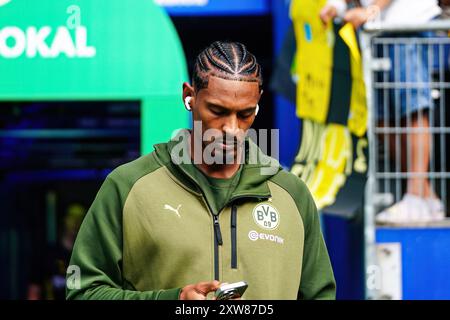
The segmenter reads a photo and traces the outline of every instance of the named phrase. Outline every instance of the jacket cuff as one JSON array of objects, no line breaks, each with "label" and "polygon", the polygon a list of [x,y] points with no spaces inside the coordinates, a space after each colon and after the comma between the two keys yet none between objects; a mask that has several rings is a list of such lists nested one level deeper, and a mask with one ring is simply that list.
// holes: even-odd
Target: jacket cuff
[{"label": "jacket cuff", "polygon": [[179,300],[179,297],[181,292],[181,288],[176,288],[174,289],[162,290],[158,296],[157,300]]}]

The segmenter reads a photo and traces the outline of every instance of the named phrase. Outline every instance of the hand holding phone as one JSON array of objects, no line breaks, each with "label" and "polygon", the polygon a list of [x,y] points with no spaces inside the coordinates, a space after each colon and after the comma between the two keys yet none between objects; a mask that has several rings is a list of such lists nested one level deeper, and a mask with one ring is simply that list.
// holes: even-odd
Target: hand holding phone
[{"label": "hand holding phone", "polygon": [[234,283],[221,285],[215,292],[215,296],[217,300],[227,300],[239,298],[243,295],[248,286],[248,284],[244,281]]}]

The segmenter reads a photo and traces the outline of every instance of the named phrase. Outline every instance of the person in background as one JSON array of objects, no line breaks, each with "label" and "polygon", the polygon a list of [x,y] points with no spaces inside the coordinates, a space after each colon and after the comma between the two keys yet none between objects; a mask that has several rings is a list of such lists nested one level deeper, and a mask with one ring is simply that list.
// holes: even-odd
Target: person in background
[{"label": "person in background", "polygon": [[[385,24],[422,24],[437,18],[442,12],[437,0],[367,0],[357,1],[329,0],[320,13],[321,20],[325,24],[338,17],[351,24],[357,29],[370,20],[376,19]],[[402,124],[415,129],[420,128],[420,132],[402,136],[402,158],[409,162],[409,171],[413,173],[427,173],[429,169],[431,136],[430,129],[429,110],[434,107],[430,87],[412,88],[408,93],[409,101],[407,101],[406,89],[398,89]],[[438,197],[432,187],[428,178],[424,175],[416,175],[407,179],[406,191],[401,200],[378,214],[376,218],[378,223],[395,223],[428,222],[443,220],[445,216],[443,203]],[[389,72],[389,82],[430,83],[432,70],[427,60],[426,50],[422,50],[422,55],[415,44],[397,44],[400,59],[396,60],[393,45],[388,46],[390,60],[400,65],[393,66]],[[429,37],[431,33],[416,33],[408,35],[390,34],[383,35],[391,37]],[[389,117],[391,121],[395,114],[383,115],[382,107],[378,106],[378,118]],[[390,105],[395,106],[394,90],[390,90]],[[409,145],[410,152],[405,155],[407,140]],[[402,171],[406,171],[406,167],[402,160]],[[395,75],[396,69],[401,71]]]}]

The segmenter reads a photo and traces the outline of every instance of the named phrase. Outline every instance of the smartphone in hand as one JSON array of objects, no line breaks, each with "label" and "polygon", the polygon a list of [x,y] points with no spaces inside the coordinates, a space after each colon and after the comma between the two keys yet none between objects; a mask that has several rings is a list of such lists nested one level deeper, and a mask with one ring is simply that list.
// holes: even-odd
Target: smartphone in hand
[{"label": "smartphone in hand", "polygon": [[245,281],[242,281],[238,282],[229,284],[225,284],[215,291],[215,296],[217,300],[226,300],[240,298],[244,293],[248,286],[248,285]]}]

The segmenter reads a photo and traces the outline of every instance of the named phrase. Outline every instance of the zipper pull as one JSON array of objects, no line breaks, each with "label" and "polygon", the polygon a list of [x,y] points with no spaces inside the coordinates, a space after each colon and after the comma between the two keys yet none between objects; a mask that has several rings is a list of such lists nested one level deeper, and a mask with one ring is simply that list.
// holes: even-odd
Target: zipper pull
[{"label": "zipper pull", "polygon": [[214,215],[214,227],[216,238],[218,245],[223,245],[222,237],[220,228],[219,219],[217,215]]},{"label": "zipper pull", "polygon": [[231,210],[231,220],[230,224],[232,229],[234,228],[235,230],[237,223],[237,216],[236,218],[237,210],[237,205],[233,204]]}]

